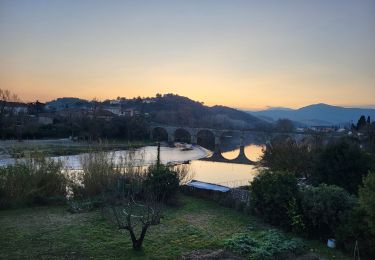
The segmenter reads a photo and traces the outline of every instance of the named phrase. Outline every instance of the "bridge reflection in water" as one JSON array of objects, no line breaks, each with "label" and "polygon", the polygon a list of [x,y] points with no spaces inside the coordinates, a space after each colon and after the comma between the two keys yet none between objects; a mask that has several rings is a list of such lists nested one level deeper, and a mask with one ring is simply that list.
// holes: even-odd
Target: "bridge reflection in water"
[{"label": "bridge reflection in water", "polygon": [[227,163],[240,164],[255,165],[255,162],[247,158],[246,154],[245,153],[245,149],[244,145],[241,145],[239,150],[239,154],[236,158],[232,159],[228,159],[224,157],[220,150],[220,149],[214,151],[212,155],[212,156],[205,158],[199,159],[205,161],[220,162]]},{"label": "bridge reflection in water", "polygon": [[[186,141],[195,146],[198,142],[198,136],[203,132],[209,133],[214,141],[214,147],[212,155],[209,157],[200,160],[207,161],[229,163],[236,164],[255,165],[255,161],[248,158],[245,153],[245,148],[244,139],[245,135],[250,133],[254,135],[254,131],[228,130],[221,130],[205,128],[178,127],[158,125],[153,125],[150,130],[150,138],[151,140],[155,139],[160,140],[160,136],[155,136],[155,130],[164,131],[164,139],[170,143],[174,143],[176,139],[176,133],[182,130],[187,133],[188,137]],[[221,147],[222,143],[222,137],[229,133],[234,133],[240,135],[239,149],[239,153],[237,157],[232,159],[225,158],[222,153]]]}]

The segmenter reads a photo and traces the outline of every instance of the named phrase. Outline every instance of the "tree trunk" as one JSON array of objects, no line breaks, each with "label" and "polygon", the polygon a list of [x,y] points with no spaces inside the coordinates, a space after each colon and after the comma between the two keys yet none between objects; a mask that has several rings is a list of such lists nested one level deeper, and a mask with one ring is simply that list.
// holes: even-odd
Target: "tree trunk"
[{"label": "tree trunk", "polygon": [[149,226],[150,225],[145,225],[142,227],[142,231],[139,239],[136,239],[136,237],[132,228],[129,228],[128,230],[130,234],[132,242],[133,248],[135,250],[141,250],[144,238],[145,238],[145,235]]}]

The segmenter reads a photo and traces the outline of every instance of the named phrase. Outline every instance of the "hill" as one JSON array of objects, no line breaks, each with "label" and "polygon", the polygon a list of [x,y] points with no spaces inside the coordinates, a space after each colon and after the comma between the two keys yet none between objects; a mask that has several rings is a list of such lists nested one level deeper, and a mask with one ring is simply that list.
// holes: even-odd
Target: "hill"
[{"label": "hill", "polygon": [[69,97],[64,97],[62,98],[57,98],[57,99],[46,103],[46,105],[48,109],[52,109],[57,111],[70,108],[85,108],[90,107],[90,102],[86,100],[77,98]]},{"label": "hill", "polygon": [[320,103],[307,106],[297,109],[269,109],[261,111],[247,111],[251,114],[260,118],[266,118],[274,120],[277,120],[281,118],[286,118],[300,123],[306,125],[347,125],[351,123],[356,123],[361,115],[369,116],[374,119],[375,117],[375,109],[353,108],[349,108],[324,104]]},{"label": "hill", "polygon": [[151,99],[150,102],[143,102],[135,106],[143,112],[148,113],[151,117],[152,121],[165,124],[190,126],[193,127],[201,127],[237,129],[248,128],[260,128],[269,126],[269,124],[263,120],[243,111],[223,106],[206,106],[201,102],[194,101],[186,97],[172,94],[168,94]]},{"label": "hill", "polygon": [[141,115],[147,115],[150,120],[157,123],[178,126],[202,127],[222,129],[265,128],[270,127],[271,124],[257,117],[243,111],[228,107],[222,106],[214,106],[212,107],[206,106],[201,102],[195,101],[185,97],[173,94],[167,94],[163,95],[157,94],[156,97],[141,98],[141,97],[129,99],[125,98],[118,98],[115,103],[108,100],[103,102],[82,100],[84,99],[66,97],[57,99],[46,103],[48,109],[58,111],[68,109],[91,109],[94,107],[111,108],[116,107],[123,110],[131,109]]}]

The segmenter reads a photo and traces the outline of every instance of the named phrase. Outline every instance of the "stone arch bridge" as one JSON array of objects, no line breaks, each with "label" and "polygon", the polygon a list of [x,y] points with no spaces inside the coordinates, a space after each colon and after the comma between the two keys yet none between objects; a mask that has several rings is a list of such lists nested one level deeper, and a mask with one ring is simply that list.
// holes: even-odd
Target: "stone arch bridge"
[{"label": "stone arch bridge", "polygon": [[[154,138],[154,133],[156,129],[160,129],[166,133],[168,142],[171,143],[175,142],[176,138],[176,132],[180,130],[186,131],[190,136],[190,142],[192,145],[196,145],[198,141],[198,135],[203,131],[207,132],[211,134],[214,140],[214,150],[212,156],[202,159],[202,160],[219,162],[223,162],[239,164],[243,164],[254,165],[255,162],[247,158],[245,154],[244,143],[244,133],[250,131],[232,130],[221,130],[206,128],[179,127],[172,126],[157,125],[152,125],[150,128],[150,139],[153,140]],[[221,152],[221,143],[222,145],[221,137],[227,133],[236,133],[240,135],[240,153],[236,158],[231,160],[224,157]]]}]

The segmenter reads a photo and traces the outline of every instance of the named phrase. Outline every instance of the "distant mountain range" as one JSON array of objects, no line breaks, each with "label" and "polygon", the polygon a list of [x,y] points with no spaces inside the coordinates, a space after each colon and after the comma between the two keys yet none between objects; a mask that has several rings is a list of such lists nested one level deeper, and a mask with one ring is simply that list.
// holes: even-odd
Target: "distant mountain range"
[{"label": "distant mountain range", "polygon": [[319,125],[321,126],[342,125],[340,126],[348,125],[352,123],[356,124],[357,121],[361,115],[370,116],[373,121],[375,118],[375,109],[355,108],[349,108],[337,106],[328,105],[328,104],[321,103],[311,105],[297,109],[279,108],[272,108],[260,111],[246,111],[249,113],[261,119],[271,122],[275,121],[279,119],[285,118],[289,119],[293,121],[297,124],[308,126],[315,126]]}]

